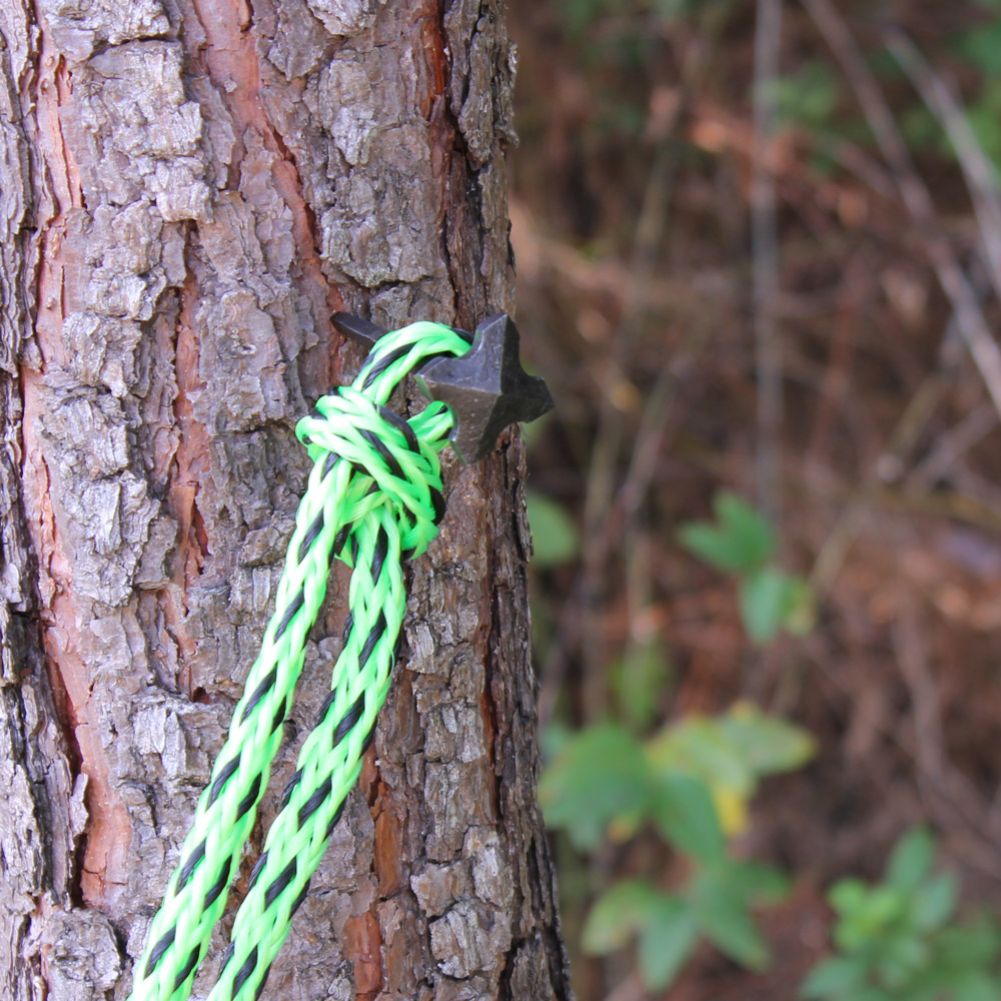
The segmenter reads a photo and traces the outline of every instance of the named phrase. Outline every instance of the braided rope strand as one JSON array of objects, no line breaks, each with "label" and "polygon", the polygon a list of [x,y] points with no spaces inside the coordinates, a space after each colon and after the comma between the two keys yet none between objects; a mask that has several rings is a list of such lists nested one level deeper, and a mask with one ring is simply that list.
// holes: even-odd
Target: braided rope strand
[{"label": "braided rope strand", "polygon": [[[263,648],[249,674],[243,696],[236,705],[230,731],[213,768],[210,782],[200,797],[191,828],[181,847],[181,863],[169,882],[165,900],[148,933],[148,945],[139,965],[140,980],[133,998],[179,1001],[190,993],[190,982],[207,948],[212,930],[225,908],[228,886],[237,873],[240,854],[254,822],[257,805],[270,776],[270,766],[282,738],[282,729],[304,661],[306,638],[324,599],[329,571],[329,552],[338,529],[337,483],[327,492],[324,482],[335,474],[318,465],[312,471],[307,499],[301,506],[286,565],[278,586],[276,610],[266,630]],[[305,561],[292,559],[321,511],[330,527],[315,541]]]},{"label": "braided rope strand", "polygon": [[385,595],[382,602],[351,601],[352,622],[351,637],[364,638],[364,648],[359,651],[359,641],[350,642],[338,663],[330,696],[300,753],[295,774],[286,791],[285,806],[272,824],[250,889],[236,914],[225,967],[210,996],[210,1001],[227,1001],[258,996],[272,962],[287,935],[290,920],[304,898],[310,880],[323,855],[347,795],[355,784],[377,716],[387,694],[406,600],[399,554],[399,535],[392,525],[368,516],[363,550],[382,544],[388,552],[379,574],[378,589]]},{"label": "braided rope strand", "polygon": [[131,1001],[185,1001],[220,916],[269,776],[305,657],[306,641],[324,600],[332,556],[370,573],[353,573],[349,599],[352,626],[333,671],[330,705],[301,750],[295,783],[268,837],[250,889],[233,926],[232,956],[211,995],[212,1001],[258,993],[325,847],[346,796],[355,783],[364,751],[387,691],[406,601],[400,560],[422,553],[434,538],[444,506],[438,457],[453,422],[447,406],[435,402],[407,422],[384,406],[404,376],[434,357],[465,354],[469,343],[449,327],[421,321],[379,339],[351,387],[343,387],[317,401],[317,414],[301,420],[296,432],[314,462],[278,586],[276,606],[224,743],[181,849],[181,863],[170,878],[163,903],[148,930],[146,948],[136,968]]},{"label": "braided rope strand", "polygon": [[[331,692],[312,731],[300,751],[296,771],[285,790],[282,810],[268,831],[265,847],[252,875],[250,888],[236,915],[224,966],[208,1001],[240,1001],[261,996],[271,964],[288,933],[292,917],[305,898],[310,879],[320,863],[347,796],[356,781],[380,711],[387,695],[406,604],[402,567],[400,518],[383,507],[359,524],[353,536],[360,542],[349,598],[349,623],[344,648],[334,667]],[[436,420],[437,435],[420,437],[438,451],[444,444],[451,420]],[[391,447],[393,458],[384,456],[387,466],[405,459]],[[429,408],[432,419],[438,412]]]}]

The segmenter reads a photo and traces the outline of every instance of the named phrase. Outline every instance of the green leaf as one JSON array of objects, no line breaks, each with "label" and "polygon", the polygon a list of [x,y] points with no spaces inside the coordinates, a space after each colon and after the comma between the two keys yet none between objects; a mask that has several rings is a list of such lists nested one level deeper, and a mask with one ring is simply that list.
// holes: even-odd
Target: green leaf
[{"label": "green leaf", "polygon": [[909,148],[918,152],[930,151],[940,155],[947,153],[950,149],[947,136],[939,120],[923,105],[915,105],[901,111],[899,125]]},{"label": "green leaf", "polygon": [[914,828],[905,834],[896,845],[888,861],[886,871],[886,881],[891,885],[905,892],[915,889],[930,872],[933,865],[936,845],[934,836],[925,828]]},{"label": "green leaf", "polygon": [[533,564],[541,568],[551,567],[572,561],[580,553],[580,539],[576,524],[564,508],[554,501],[542,494],[529,490],[526,494],[527,515],[533,538]]},{"label": "green leaf", "polygon": [[930,958],[927,943],[914,934],[901,934],[890,938],[882,946],[877,966],[878,978],[884,986],[898,992],[911,987],[927,987],[928,962]]},{"label": "green leaf", "polygon": [[652,990],[660,990],[667,987],[675,978],[681,966],[691,953],[696,943],[698,929],[694,914],[688,902],[676,897],[661,895],[650,914],[649,921],[641,931],[638,956],[640,968],[647,987]]},{"label": "green leaf", "polygon": [[661,989],[673,980],[682,964],[691,952],[697,940],[697,927],[691,907],[685,900],[662,892],[639,880],[630,880],[617,883],[598,898],[587,917],[582,938],[582,949],[589,954],[604,955],[623,947],[633,935],[639,934],[639,964],[646,983],[652,989]]},{"label": "green leaf", "polygon": [[726,866],[719,871],[705,871],[697,875],[693,881],[693,900],[698,923],[705,936],[726,955],[752,969],[763,970],[768,962],[768,950],[749,912],[747,902],[726,880]]},{"label": "green leaf", "polygon": [[739,598],[742,620],[751,639],[759,644],[771,640],[788,621],[803,598],[803,583],[776,567],[766,566],[753,573],[741,582]]},{"label": "green leaf", "polygon": [[623,728],[614,724],[602,724],[587,729],[566,740],[557,756],[543,774],[540,784],[540,798],[546,819],[551,826],[565,829],[573,843],[580,849],[594,849],[599,845],[606,826],[613,818],[633,815],[644,810],[649,803],[653,789],[647,761],[642,746]]},{"label": "green leaf", "polygon": [[867,973],[867,966],[865,962],[853,958],[835,957],[821,962],[813,968],[800,987],[800,993],[806,999],[827,999],[827,1001],[853,1001],[859,990],[864,986]]},{"label": "green leaf", "polygon": [[863,907],[869,895],[869,890],[865,883],[856,878],[848,878],[837,881],[828,892],[828,901],[834,910],[843,918],[859,910]]},{"label": "green leaf", "polygon": [[561,752],[574,737],[574,731],[568,726],[558,720],[553,720],[543,727],[540,732],[540,744],[543,760],[548,761],[558,756]]},{"label": "green leaf", "polygon": [[956,879],[951,873],[941,873],[915,890],[912,902],[912,918],[916,926],[923,931],[932,931],[943,927],[954,913],[959,888]]},{"label": "green leaf", "polygon": [[839,100],[838,80],[828,63],[812,60],[795,73],[785,76],[773,83],[770,88],[778,108],[779,117],[784,121],[811,129],[823,129],[829,125]]},{"label": "green leaf", "polygon": [[785,631],[795,636],[804,636],[810,633],[816,624],[816,609],[815,596],[807,581],[800,577],[791,576],[792,587],[787,611],[781,626]]},{"label": "green leaf", "polygon": [[684,16],[689,13],[695,7],[697,0],[654,0],[654,9],[663,17],[669,20]]},{"label": "green leaf", "polygon": [[972,130],[987,156],[993,161],[995,168],[995,181],[1001,168],[1001,78],[996,76],[985,81],[975,102],[967,108],[967,117]]},{"label": "green leaf", "polygon": [[962,55],[971,62],[989,78],[996,78],[1001,72],[1001,19],[990,24],[977,27],[961,34],[956,40],[956,46]]},{"label": "green leaf", "polygon": [[598,897],[587,916],[582,936],[582,947],[585,952],[595,955],[604,955],[624,946],[635,933],[650,923],[661,894],[647,883],[637,880],[620,881]]},{"label": "green leaf", "polygon": [[669,772],[683,771],[694,775],[713,787],[724,786],[749,796],[753,789],[755,776],[741,752],[727,737],[719,719],[693,715],[666,727],[647,745],[650,758],[656,768]]},{"label": "green leaf", "polygon": [[956,967],[973,967],[993,964],[1001,951],[1001,928],[996,918],[988,914],[982,913],[962,924],[951,925],[940,932],[936,938],[939,956],[943,962]]},{"label": "green leaf", "polygon": [[682,526],[678,534],[679,541],[684,548],[717,568],[742,574],[750,573],[763,567],[775,553],[776,543],[774,531],[768,523],[756,510],[734,494],[722,492],[715,498],[714,509],[718,523],[694,522]]},{"label": "green leaf", "polygon": [[745,822],[748,801],[755,791],[759,778],[767,774],[797,767],[812,755],[815,746],[808,734],[800,728],[764,714],[750,703],[738,703],[727,713],[717,717],[691,716],[665,727],[646,745],[653,770],[662,773],[684,772],[702,780],[709,788],[725,832],[732,834],[740,830]]},{"label": "green leaf", "polygon": [[[850,909],[844,911],[842,919],[835,928],[835,940],[840,947],[848,951],[860,951],[877,941],[884,942],[903,927],[908,912],[909,900],[903,892],[886,884],[880,884],[866,890]],[[841,893],[838,900],[832,894],[832,901],[839,910],[845,895]],[[836,887],[835,891],[847,889],[847,887]],[[854,881],[848,881],[848,886],[852,886]]]},{"label": "green leaf", "polygon": [[996,1001],[1001,995],[1001,980],[985,972],[972,971],[958,976],[951,989],[951,1001]]},{"label": "green leaf", "polygon": [[727,861],[726,879],[733,892],[751,906],[779,903],[788,895],[790,888],[789,878],[777,869],[760,863],[739,861]]},{"label": "green leaf", "polygon": [[681,772],[664,772],[658,778],[656,798],[653,803],[654,815],[660,829],[669,842],[682,853],[693,856],[705,863],[713,863],[723,858],[725,850],[725,839],[709,789],[698,779]]},{"label": "green leaf", "polygon": [[785,772],[801,767],[812,758],[816,750],[816,743],[807,731],[780,718],[767,715],[751,702],[738,702],[719,721],[720,728],[744,763],[756,776]]},{"label": "green leaf", "polygon": [[563,9],[565,22],[571,34],[578,34],[590,28],[593,22],[599,18],[605,8],[605,0],[568,0]]},{"label": "green leaf", "polygon": [[648,726],[657,713],[659,702],[667,684],[669,673],[669,663],[667,655],[661,643],[654,640],[628,647],[621,662],[614,667],[611,677],[619,708],[623,718],[633,729],[641,730]]}]

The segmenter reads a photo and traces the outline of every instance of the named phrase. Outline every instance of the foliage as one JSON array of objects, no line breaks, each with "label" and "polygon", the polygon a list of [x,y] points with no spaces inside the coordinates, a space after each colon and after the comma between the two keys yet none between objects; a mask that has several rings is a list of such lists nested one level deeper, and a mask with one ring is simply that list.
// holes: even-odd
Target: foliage
[{"label": "foliage", "polygon": [[966,111],[973,132],[985,153],[997,167],[1001,167],[1001,80],[996,77],[985,81],[976,99]]},{"label": "foliage", "polygon": [[[756,8],[733,3],[730,17],[706,16],[726,4],[680,0],[573,0],[550,8],[522,4],[522,18],[537,26],[537,80],[527,145],[540,154],[519,160],[519,196],[533,215],[522,232],[527,249],[564,254],[560,267],[527,269],[522,313],[563,361],[574,410],[563,412],[535,475],[575,516],[591,482],[605,482],[649,456],[649,489],[607,533],[588,588],[568,589],[566,575],[538,575],[552,629],[539,647],[541,663],[559,668],[545,677],[547,714],[592,707],[603,682],[608,686],[608,712],[630,735],[629,768],[648,767],[656,752],[707,789],[724,843],[746,827],[756,784],[740,755],[718,754],[721,717],[698,718],[661,730],[665,707],[692,698],[716,711],[714,699],[747,688],[795,711],[825,748],[822,787],[798,778],[755,824],[755,845],[796,827],[798,810],[811,810],[788,863],[809,872],[846,838],[868,860],[873,814],[903,827],[914,780],[913,750],[906,741],[881,741],[879,768],[863,774],[837,765],[863,734],[880,736],[871,707],[914,713],[896,663],[904,638],[927,653],[932,679],[978,707],[973,715],[940,711],[952,765],[978,786],[992,777],[982,749],[998,716],[978,694],[992,670],[989,646],[962,637],[982,634],[991,602],[988,584],[969,582],[946,613],[936,582],[957,580],[998,534],[980,492],[999,477],[996,448],[964,452],[979,482],[955,475],[937,442],[983,398],[971,369],[939,383],[947,302],[928,263],[945,243],[977,288],[989,324],[997,309],[979,252],[980,225],[956,153],[924,86],[944,82],[961,104],[983,152],[1001,167],[1001,0],[897,6],[889,22],[864,3],[828,5],[845,27],[840,48],[803,5],[783,5],[778,81],[763,84],[755,59]],[[715,852],[713,838],[697,833],[706,809],[652,811],[648,784],[625,784],[632,812],[597,803],[606,820],[582,832],[600,852],[598,866],[568,849],[573,817],[560,822],[561,889],[577,893],[564,912],[572,941],[589,910],[587,949],[599,953],[629,946],[649,983],[664,983],[706,933],[692,916],[694,872],[713,869],[693,851]],[[754,464],[755,340],[748,298],[755,128],[752,95],[764,85],[777,105],[779,136],[765,156],[776,189],[774,227],[785,419],[780,430],[783,520],[770,525],[748,502],[725,495],[708,504],[721,474],[748,482]],[[902,196],[895,160],[886,158],[859,95],[860,67],[867,67],[910,151],[913,168],[929,189],[936,219],[925,225]],[[763,663],[740,650],[811,626],[814,598],[799,576],[813,559],[827,598],[817,644],[786,643]],[[604,425],[594,411],[595,386],[608,370],[627,379],[636,397],[615,403],[616,449],[589,449]],[[761,993],[751,976],[699,962],[686,989],[700,998]],[[794,997],[813,946],[788,937],[768,984],[775,998]],[[662,438],[652,445],[655,379],[669,359],[676,366]],[[626,972],[618,955],[580,983],[580,997],[602,1001],[608,977]],[[731,593],[748,640],[718,626],[719,592]],[[644,869],[658,838],[673,846],[667,871]],[[708,566],[684,565],[663,526],[684,524],[680,546]],[[893,42],[903,35],[923,54],[925,66],[903,63]],[[551,763],[581,735],[550,728]],[[971,943],[988,939],[987,924],[960,922]],[[986,996],[973,975],[953,993]],[[789,904],[790,912],[810,912],[808,892]],[[533,73],[532,50],[523,50],[523,81]],[[917,602],[913,624],[892,614]],[[680,780],[664,796],[684,802]],[[595,647],[619,651],[599,662]],[[765,669],[742,678],[747,663]]]},{"label": "foliage", "polygon": [[913,829],[902,838],[889,859],[883,882],[870,886],[857,879],[844,879],[833,885],[828,898],[837,916],[833,934],[838,953],[815,967],[801,987],[802,997],[826,1001],[990,1001],[1001,996],[998,962],[1001,957],[1001,926],[986,915],[962,922],[955,919],[958,884],[952,873],[933,871],[935,840],[925,829]]},{"label": "foliage", "polygon": [[960,33],[954,41],[957,52],[983,73],[986,78],[996,78],[1001,71],[1001,18]]},{"label": "foliage", "polygon": [[832,120],[840,98],[839,82],[829,63],[819,60],[810,60],[797,71],[781,77],[772,84],[772,94],[781,120],[813,131],[826,131],[832,129]]},{"label": "foliage", "polygon": [[643,731],[652,723],[657,713],[660,696],[667,686],[672,671],[667,653],[659,641],[651,639],[629,645],[619,661],[611,665],[610,680],[619,716],[636,732]]},{"label": "foliage", "polygon": [[726,834],[740,833],[745,826],[749,803],[762,777],[799,768],[814,754],[814,742],[805,731],[778,718],[766,715],[749,703],[738,703],[728,713],[713,717],[694,715],[666,728],[648,744],[648,753],[660,768],[677,768],[697,777],[709,788]]},{"label": "foliage", "polygon": [[542,776],[540,794],[550,826],[566,829],[575,846],[585,850],[597,848],[610,822],[619,817],[631,817],[642,813],[653,797],[653,786],[643,747],[634,737],[618,724],[608,723],[590,727],[576,735],[566,737],[555,759]]},{"label": "foliage", "polygon": [[[874,139],[860,112],[842,99],[842,82],[832,62],[827,57],[810,59],[772,83],[771,87],[781,122],[815,138],[844,139],[872,147]],[[979,84],[971,90],[965,109],[971,130],[988,158],[1001,168],[1001,17],[989,16],[984,21],[959,32],[950,39],[952,50],[961,63],[979,73]],[[954,160],[956,155],[939,121],[916,94],[909,93],[909,103],[898,109],[897,117],[906,141],[913,151],[933,155],[945,160]],[[874,72],[882,79],[899,79],[902,69],[887,49],[879,48],[867,53],[867,61]],[[979,0],[979,5],[990,11],[1001,12],[1001,0]],[[812,161],[815,167],[830,168],[832,163],[815,155]]]},{"label": "foliage", "polygon": [[750,909],[779,900],[787,891],[786,881],[778,872],[763,866],[722,858],[716,864],[700,866],[679,892],[666,891],[640,880],[621,880],[600,896],[589,914],[584,932],[583,945],[585,951],[602,956],[625,946],[632,937],[637,939],[639,964],[646,984],[651,990],[663,989],[673,980],[702,937],[732,959],[752,969],[762,969],[768,961],[768,950],[751,916]]},{"label": "foliage", "polygon": [[767,867],[731,858],[727,850],[727,835],[743,827],[748,801],[763,776],[798,767],[812,755],[812,742],[804,732],[747,704],[739,704],[727,713],[713,718],[694,716],[667,726],[644,743],[619,723],[607,722],[563,737],[539,787],[548,825],[563,830],[578,850],[595,851],[606,837],[622,842],[646,826],[653,828],[687,863],[688,874],[682,885],[666,889],[647,881],[621,880],[609,887],[594,904],[586,922],[583,947],[593,953],[606,954],[637,938],[639,965],[651,990],[667,986],[701,938],[707,940],[731,958],[751,968],[761,968],[768,960],[767,948],[753,920],[751,909],[780,898],[786,889],[784,876]]},{"label": "foliage", "polygon": [[533,538],[533,562],[536,567],[545,568],[567,563],[575,558],[580,550],[580,540],[577,526],[564,507],[542,494],[529,490],[526,494],[527,515]]},{"label": "foliage", "polygon": [[757,643],[764,643],[772,639],[782,630],[801,635],[811,628],[813,620],[812,597],[806,580],[781,570],[774,562],[778,542],[774,530],[763,516],[738,496],[725,491],[718,494],[714,501],[715,522],[689,522],[681,528],[678,538],[683,547],[714,567],[734,574],[738,582],[741,617],[750,638]]}]

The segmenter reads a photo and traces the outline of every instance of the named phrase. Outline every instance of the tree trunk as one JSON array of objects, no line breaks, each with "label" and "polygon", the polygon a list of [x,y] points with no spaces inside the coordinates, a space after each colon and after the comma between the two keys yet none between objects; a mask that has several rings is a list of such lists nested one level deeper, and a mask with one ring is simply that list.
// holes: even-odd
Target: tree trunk
[{"label": "tree trunk", "polygon": [[[292,434],[296,418],[360,361],[330,327],[332,308],[367,312],[387,327],[426,317],[470,328],[489,309],[510,308],[511,272],[505,192],[513,59],[500,0],[394,3],[372,0],[0,0],[3,181],[0,196],[0,631],[0,865],[0,995],[7,1001],[81,1001],[127,997],[132,968],[263,632],[309,462]],[[528,542],[522,503],[523,453],[516,435],[506,435],[493,458],[469,469],[446,460],[448,511],[433,550],[414,565],[403,656],[362,775],[263,996],[299,999],[568,999],[551,868],[534,796],[537,760],[524,564]],[[257,852],[299,745],[329,686],[347,575],[337,572],[325,616],[314,631],[303,683],[250,847]],[[215,977],[224,939],[219,932],[195,988],[203,996]],[[231,898],[231,916],[245,887],[250,858]]]}]

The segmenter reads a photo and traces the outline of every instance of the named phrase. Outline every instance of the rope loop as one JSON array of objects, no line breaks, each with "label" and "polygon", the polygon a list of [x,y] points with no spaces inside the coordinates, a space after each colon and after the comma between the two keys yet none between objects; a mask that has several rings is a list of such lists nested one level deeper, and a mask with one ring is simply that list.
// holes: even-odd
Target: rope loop
[{"label": "rope loop", "polygon": [[[352,468],[352,482],[346,491],[345,524],[353,524],[366,515],[383,507],[388,509],[399,526],[403,552],[409,558],[421,555],[437,534],[437,526],[444,512],[440,463],[434,443],[415,431],[414,424],[420,427],[419,417],[412,423],[353,387],[339,387],[336,391],[321,398],[316,405],[317,413],[300,419],[295,432],[314,462],[333,456],[343,458]],[[354,564],[350,548],[346,544],[338,555],[350,565]]]},{"label": "rope loop", "polygon": [[203,790],[161,906],[149,925],[146,947],[135,968],[132,1001],[186,1001],[221,916],[277,752],[306,656],[306,644],[325,597],[333,555],[352,566],[343,646],[331,672],[331,691],[303,746],[234,921],[230,941],[208,1001],[256,1001],[325,848],[343,812],[389,688],[407,601],[402,559],[423,553],[435,536],[444,508],[439,452],[444,448],[455,419],[448,405],[436,400],[408,421],[385,406],[402,380],[429,359],[468,352],[469,342],[444,325],[422,321],[383,336],[372,349],[353,383],[319,399],[314,413],[298,422],[296,433],[314,461],[277,588],[275,607],[208,783]]}]

